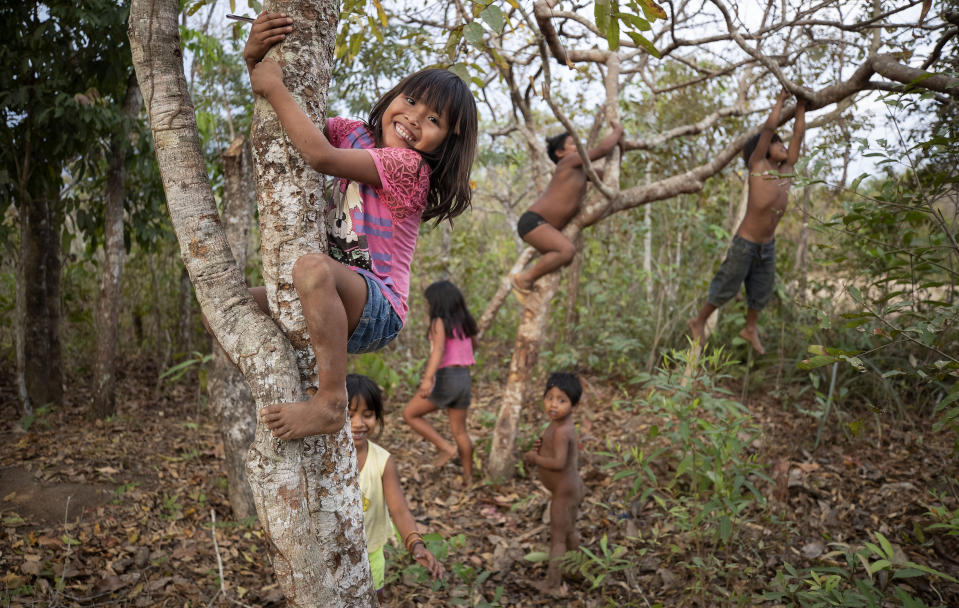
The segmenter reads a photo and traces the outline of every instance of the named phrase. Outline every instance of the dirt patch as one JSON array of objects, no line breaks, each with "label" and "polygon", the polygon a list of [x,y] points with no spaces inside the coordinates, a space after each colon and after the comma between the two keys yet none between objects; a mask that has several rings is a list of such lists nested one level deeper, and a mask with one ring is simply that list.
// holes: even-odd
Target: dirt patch
[{"label": "dirt patch", "polygon": [[41,526],[53,526],[76,521],[90,516],[95,509],[109,501],[113,493],[113,489],[105,485],[97,484],[62,482],[43,482],[32,472],[19,466],[0,468],[0,494],[3,511],[13,511],[25,520]]}]

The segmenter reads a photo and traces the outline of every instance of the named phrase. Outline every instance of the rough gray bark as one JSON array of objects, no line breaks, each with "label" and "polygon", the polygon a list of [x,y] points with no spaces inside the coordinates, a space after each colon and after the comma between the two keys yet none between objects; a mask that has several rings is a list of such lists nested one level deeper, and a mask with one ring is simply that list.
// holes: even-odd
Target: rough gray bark
[{"label": "rough gray bark", "polygon": [[62,360],[60,334],[60,307],[59,284],[61,269],[59,227],[59,199],[55,191],[33,199],[23,190],[19,211],[21,243],[17,302],[17,321],[18,383],[23,411],[27,415],[48,404],[59,405],[62,400]]},{"label": "rough gray bark", "polygon": [[[212,366],[208,386],[211,410],[213,411],[224,447],[230,504],[237,521],[256,516],[252,491],[247,479],[246,466],[247,452],[254,439],[256,430],[256,412],[249,386],[242,374],[214,340]],[[242,270],[246,266],[248,241],[256,202],[255,185],[253,178],[252,155],[248,141],[241,136],[236,138],[222,155],[225,184],[221,215],[228,241],[238,267]]]},{"label": "rough gray bark", "polygon": [[[194,113],[182,67],[175,0],[133,0],[129,30],[134,63],[149,115],[170,214],[184,260],[203,310],[219,343],[244,373],[257,406],[305,399],[304,387],[315,381],[305,326],[292,288],[291,271],[294,261],[309,249],[316,249],[319,236],[317,178],[282,137],[279,124],[264,100],[256,100],[253,133],[261,225],[262,256],[268,297],[279,326],[261,312],[248,293],[225,236],[205,171]],[[248,474],[259,518],[269,539],[275,575],[290,606],[331,607],[377,605],[370,580],[352,440],[345,429],[334,436],[280,442],[259,421],[248,461]],[[265,10],[287,12],[294,20],[295,33],[271,53],[285,68],[287,85],[317,121],[323,116],[338,9],[330,0],[298,0],[282,6],[267,2]]]},{"label": "rough gray bark", "polygon": [[[102,418],[112,415],[115,411],[117,332],[121,283],[125,252],[123,234],[123,219],[126,175],[125,162],[128,128],[121,128],[111,138],[105,201],[104,252],[96,314],[97,332],[96,357],[94,367],[93,405],[92,412],[95,417]],[[134,120],[140,109],[142,100],[135,78],[132,74],[125,97],[123,113],[125,126]]]}]

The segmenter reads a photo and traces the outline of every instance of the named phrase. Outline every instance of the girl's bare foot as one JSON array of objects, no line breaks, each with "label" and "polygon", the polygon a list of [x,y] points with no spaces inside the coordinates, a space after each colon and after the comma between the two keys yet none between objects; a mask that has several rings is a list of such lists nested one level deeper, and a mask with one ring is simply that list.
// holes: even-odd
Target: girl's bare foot
[{"label": "girl's bare foot", "polygon": [[264,423],[272,432],[275,437],[286,440],[298,439],[312,435],[337,433],[347,422],[346,413],[347,403],[345,394],[325,398],[316,392],[309,401],[269,405],[260,410],[260,415]]},{"label": "girl's bare foot", "polygon": [[759,338],[758,332],[756,328],[752,328],[746,327],[739,332],[740,337],[749,342],[758,354],[762,355],[766,352]]},{"label": "girl's bare foot", "polygon": [[433,466],[438,469],[444,466],[458,454],[457,450],[454,448],[450,451],[440,451],[439,455],[435,458],[433,462]]}]

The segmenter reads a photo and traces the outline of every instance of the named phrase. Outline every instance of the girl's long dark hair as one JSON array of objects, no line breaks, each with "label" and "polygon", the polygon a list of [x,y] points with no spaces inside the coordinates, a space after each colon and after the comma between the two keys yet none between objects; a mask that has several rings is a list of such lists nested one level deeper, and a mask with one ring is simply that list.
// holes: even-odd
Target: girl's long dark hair
[{"label": "girl's long dark hair", "polygon": [[435,219],[437,223],[454,218],[469,208],[471,203],[471,190],[469,176],[476,152],[478,132],[477,108],[473,96],[465,82],[454,73],[444,69],[429,68],[419,71],[405,78],[378,101],[371,111],[366,125],[374,135],[377,145],[382,145],[382,117],[389,104],[399,95],[407,95],[434,108],[445,117],[449,128],[446,138],[433,153],[419,152],[431,169],[430,186],[427,196],[427,204],[422,217],[424,221]]},{"label": "girl's long dark hair", "polygon": [[454,338],[458,332],[459,337],[468,338],[474,336],[478,333],[476,322],[468,310],[464,297],[458,288],[448,280],[442,280],[433,283],[427,287],[424,293],[428,303],[430,320],[441,319],[444,325],[445,333],[448,338]]}]

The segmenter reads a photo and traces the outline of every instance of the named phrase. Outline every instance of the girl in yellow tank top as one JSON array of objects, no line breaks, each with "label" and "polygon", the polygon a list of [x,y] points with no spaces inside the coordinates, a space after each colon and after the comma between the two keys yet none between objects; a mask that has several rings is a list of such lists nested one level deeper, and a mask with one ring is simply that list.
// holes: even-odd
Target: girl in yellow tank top
[{"label": "girl in yellow tank top", "polygon": [[394,522],[407,550],[418,563],[428,569],[434,578],[443,578],[444,568],[426,546],[407,505],[399,479],[396,466],[388,451],[368,439],[370,433],[384,422],[382,395],[378,386],[368,377],[357,374],[347,374],[347,386],[351,432],[356,451],[363,505],[364,523],[371,569],[374,585],[378,592],[383,589],[385,577],[385,563],[383,547],[392,534]]}]

